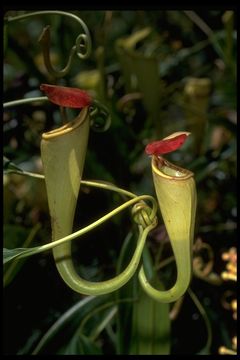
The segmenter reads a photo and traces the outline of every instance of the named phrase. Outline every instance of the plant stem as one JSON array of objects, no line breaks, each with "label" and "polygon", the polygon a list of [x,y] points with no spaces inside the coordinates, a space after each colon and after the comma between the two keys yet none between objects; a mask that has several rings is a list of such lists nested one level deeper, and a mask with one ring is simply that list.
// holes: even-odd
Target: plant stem
[{"label": "plant stem", "polygon": [[66,110],[66,107],[60,106],[60,111],[63,125],[67,123],[68,122]]},{"label": "plant stem", "polygon": [[46,10],[42,11],[38,11],[17,16],[11,17],[7,17],[3,19],[8,23],[16,21],[23,20],[30,17],[42,15],[57,15],[66,16],[78,22],[82,27],[86,33],[89,37],[90,39],[90,35],[87,27],[83,21],[77,16],[71,13],[62,11],[54,10]]},{"label": "plant stem", "polygon": [[174,256],[172,256],[168,257],[169,258],[162,260],[157,266],[156,264],[156,269],[157,271],[166,266],[175,260]]},{"label": "plant stem", "polygon": [[[16,255],[13,259],[18,259],[37,254],[53,248],[67,241],[69,241],[81,236],[86,233],[92,230],[96,227],[100,225],[128,207],[142,200],[148,200],[152,202],[153,207],[151,216],[155,216],[157,209],[156,201],[152,196],[148,195],[141,195],[143,196],[138,196],[126,202],[120,206],[116,208],[99,219],[87,226],[63,238],[47,244],[30,249],[29,252],[24,253]],[[144,229],[144,236],[148,235]],[[148,231],[150,231],[150,227],[147,227]],[[152,228],[155,226],[153,223]]]},{"label": "plant stem", "polygon": [[40,101],[48,101],[48,97],[42,96],[44,97],[39,97],[29,98],[17,100],[12,101],[4,103],[3,106],[3,108],[7,108],[15,106],[22,105],[33,102]]},{"label": "plant stem", "polygon": [[[130,197],[132,198],[136,198],[138,196],[133,193],[126,190],[118,187],[113,184],[107,182],[101,181],[81,180],[81,184],[84,185],[92,187],[101,188],[107,190],[114,191]],[[25,171],[21,170],[16,170],[10,169],[4,172],[7,173],[12,173],[20,175],[28,176],[33,177],[40,179],[44,179],[45,177],[44,175],[30,172]]]},{"label": "plant stem", "polygon": [[8,23],[16,21],[23,20],[30,17],[42,15],[57,15],[66,16],[76,21],[80,24],[84,31],[86,35],[88,42],[88,46],[87,51],[84,55],[82,54],[81,53],[81,57],[87,58],[91,52],[92,45],[91,42],[91,37],[88,29],[86,25],[81,18],[71,13],[62,11],[54,10],[45,10],[43,11],[38,11],[31,13],[29,13],[13,17],[8,17],[4,18],[4,22]]},{"label": "plant stem", "polygon": [[209,351],[212,341],[212,331],[210,322],[207,316],[206,312],[201,303],[197,297],[194,293],[190,288],[188,288],[188,292],[194,303],[197,308],[202,316],[206,326],[208,336],[206,346],[205,344],[205,349],[206,347]]}]

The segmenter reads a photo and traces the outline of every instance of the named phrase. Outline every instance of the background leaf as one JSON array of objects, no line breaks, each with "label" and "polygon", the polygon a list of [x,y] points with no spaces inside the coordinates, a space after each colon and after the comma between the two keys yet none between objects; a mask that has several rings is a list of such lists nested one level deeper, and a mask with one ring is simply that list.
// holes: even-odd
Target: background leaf
[{"label": "background leaf", "polygon": [[23,248],[19,248],[11,249],[3,248],[3,264],[5,264],[14,259],[15,258],[16,258],[23,254],[31,254],[33,249],[35,248],[27,248],[29,249]]},{"label": "background leaf", "polygon": [[[137,302],[134,304],[132,320],[132,330],[130,352],[131,355],[170,355],[170,327],[169,308],[169,304],[161,303],[157,302],[148,296],[139,285]],[[151,258],[146,248],[145,250],[145,266],[148,276],[153,272]],[[155,275],[153,278],[154,287],[160,290],[164,290],[164,286]]]}]

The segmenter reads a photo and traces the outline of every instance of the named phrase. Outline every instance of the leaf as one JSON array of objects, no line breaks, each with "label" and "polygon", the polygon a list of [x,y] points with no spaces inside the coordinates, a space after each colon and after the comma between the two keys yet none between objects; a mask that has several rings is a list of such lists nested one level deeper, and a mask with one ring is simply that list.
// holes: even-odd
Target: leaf
[{"label": "leaf", "polygon": [[[166,355],[170,354],[170,327],[169,304],[156,302],[146,294],[139,285],[139,300],[134,304],[132,322],[132,330],[131,341],[130,354],[135,355]],[[150,254],[146,246],[143,253],[144,267],[149,277],[153,274],[153,266]],[[153,281],[154,286],[162,290],[164,290],[163,284],[154,276]]]},{"label": "leaf", "polygon": [[46,94],[50,101],[57,105],[66,107],[75,108],[82,108],[88,106],[92,103],[92,99],[90,95],[86,92],[80,89],[76,88],[71,88],[67,87],[50,85],[46,84],[41,84],[40,89],[41,90]]},{"label": "leaf", "polygon": [[206,346],[200,350],[196,355],[211,355],[210,350],[208,346]]},{"label": "leaf", "polygon": [[150,27],[146,27],[133,33],[133,34],[125,38],[121,39],[119,39],[119,44],[125,48],[130,49],[131,49],[135,48],[136,44],[144,39],[150,34],[152,30]]},{"label": "leaf", "polygon": [[[116,343],[116,351],[118,355],[128,353],[130,338],[131,320],[132,316],[132,312],[134,300],[131,302],[123,302],[118,304],[118,310],[116,318],[116,324],[117,328],[116,335],[117,340]],[[137,242],[135,233],[131,230],[127,235],[123,243],[117,264],[117,274],[121,273],[126,267],[130,261]],[[121,301],[122,299],[131,298],[135,298],[134,290],[138,281],[137,274],[133,274],[135,275],[122,287],[116,292],[116,298]]]},{"label": "leaf", "polygon": [[140,91],[143,95],[143,103],[145,108],[149,114],[152,120],[151,120],[154,126],[161,126],[160,124],[162,103],[164,100],[166,83],[159,76],[158,64],[159,60],[156,56],[150,56],[148,57],[136,51],[136,57],[131,56],[133,69],[132,71],[135,73],[137,79],[138,87]]},{"label": "leaf", "polygon": [[102,353],[101,349],[91,340],[86,336],[77,332],[76,333],[72,338],[67,347],[65,348],[64,355],[101,355]]},{"label": "leaf", "polygon": [[[29,249],[29,247],[31,243],[34,239],[37,233],[41,227],[40,223],[37,223],[31,230],[29,233],[27,230],[28,236],[25,236],[26,230],[23,228],[19,226],[10,225],[8,226],[4,226],[4,245],[9,242],[9,238],[11,241],[13,247],[14,241],[14,236],[20,245],[25,249]],[[8,285],[15,277],[23,265],[26,259],[27,258],[19,260],[17,260],[11,264],[5,264],[4,269],[4,286]],[[10,250],[5,248],[5,251]]]},{"label": "leaf", "polygon": [[[170,352],[170,329],[169,308],[169,304],[157,302],[151,298],[140,288],[139,291],[139,300],[134,304],[133,315],[132,333],[130,354],[135,355],[168,355]],[[161,283],[155,280],[155,286],[162,287]]]},{"label": "leaf", "polygon": [[[50,349],[54,343],[57,347],[56,352],[59,350],[59,353],[64,354],[69,343],[69,339],[66,334],[70,334],[71,340],[74,336],[75,332],[79,329],[79,325],[82,320],[97,307],[102,305],[106,303],[111,297],[111,295],[97,296],[89,296],[85,297],[69,308],[66,312],[62,314],[56,322],[52,324],[50,328],[47,331],[42,337],[39,342],[36,346],[31,355],[35,355],[42,352],[42,351],[49,343]],[[61,349],[59,349],[61,343]],[[64,334],[64,339],[63,336],[63,332]]]},{"label": "leaf", "polygon": [[14,259],[15,258],[16,258],[23,254],[27,254],[31,255],[34,248],[17,248],[11,249],[3,248],[3,264],[5,264]]},{"label": "leaf", "polygon": [[7,157],[3,156],[3,168],[4,172],[10,171],[12,170],[16,170],[22,172],[23,170],[21,169],[10,160]]},{"label": "leaf", "polygon": [[108,311],[101,314],[101,318],[100,316],[98,321],[97,319],[97,325],[95,322],[93,330],[91,332],[91,339],[93,340],[97,339],[97,338],[104,329],[111,323],[113,319],[116,315],[117,311],[118,310],[116,304],[115,306],[111,306],[109,310]]},{"label": "leaf", "polygon": [[4,224],[3,229],[3,247],[12,249],[15,248],[24,248],[26,247],[22,245],[28,236],[30,232],[29,229],[27,229],[20,225],[12,224]]}]

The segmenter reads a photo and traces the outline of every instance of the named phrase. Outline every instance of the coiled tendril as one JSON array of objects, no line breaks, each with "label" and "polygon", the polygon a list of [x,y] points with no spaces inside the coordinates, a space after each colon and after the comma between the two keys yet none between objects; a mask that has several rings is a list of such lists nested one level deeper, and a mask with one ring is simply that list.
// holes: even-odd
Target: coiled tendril
[{"label": "coiled tendril", "polygon": [[108,130],[111,124],[111,116],[109,110],[101,103],[96,100],[94,100],[90,107],[90,118],[91,120],[90,125],[93,130],[97,132],[104,132],[104,131]]}]

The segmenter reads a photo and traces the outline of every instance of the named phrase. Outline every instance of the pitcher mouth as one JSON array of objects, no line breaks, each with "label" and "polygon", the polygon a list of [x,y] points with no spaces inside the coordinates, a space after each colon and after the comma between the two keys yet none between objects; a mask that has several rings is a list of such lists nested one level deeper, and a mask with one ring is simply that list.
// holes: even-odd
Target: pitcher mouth
[{"label": "pitcher mouth", "polygon": [[152,158],[152,167],[155,173],[162,177],[169,179],[180,180],[185,180],[191,177],[193,177],[194,174],[190,171],[186,169],[182,168],[171,163],[162,157],[153,155]]},{"label": "pitcher mouth", "polygon": [[81,125],[82,125],[85,120],[86,120],[88,112],[88,107],[84,107],[80,112],[79,115],[72,120],[70,121],[66,124],[58,128],[42,134],[42,139],[47,140],[53,139],[53,138],[61,136],[71,132],[77,128]]}]

